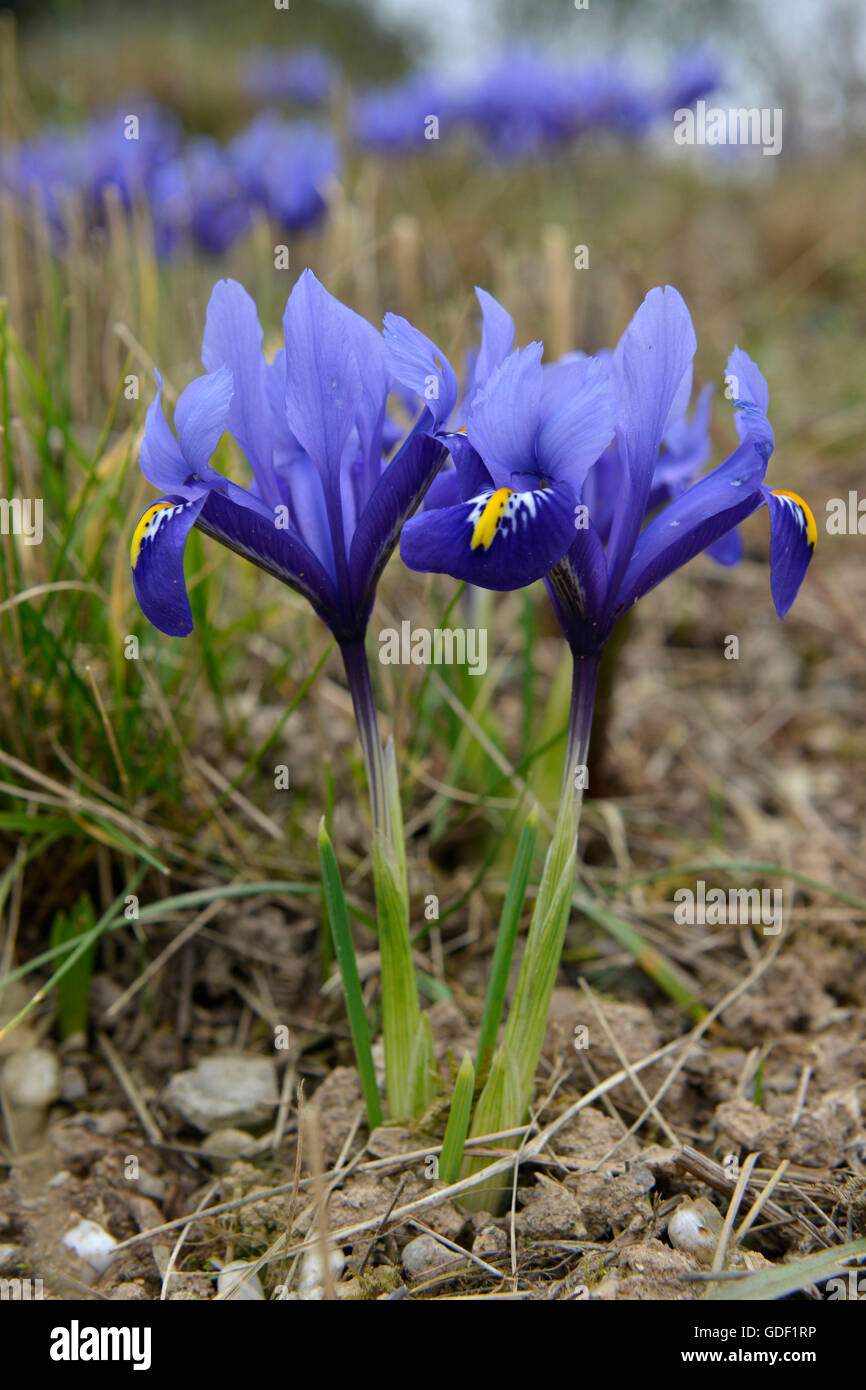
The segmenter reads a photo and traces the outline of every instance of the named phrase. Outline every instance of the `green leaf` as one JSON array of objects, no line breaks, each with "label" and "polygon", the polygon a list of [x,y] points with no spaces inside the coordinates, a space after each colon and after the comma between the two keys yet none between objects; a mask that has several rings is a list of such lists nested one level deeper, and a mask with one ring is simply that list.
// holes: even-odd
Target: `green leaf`
[{"label": "green leaf", "polygon": [[78,944],[87,933],[89,944],[57,985],[58,1033],[61,1043],[74,1035],[87,1034],[89,1021],[90,984],[97,943],[91,931],[96,923],[92,900],[84,893],[70,913],[58,912],[52,925],[50,938],[52,947],[63,943]]},{"label": "green leaf", "polygon": [[469,1053],[465,1052],[456,1080],[439,1165],[439,1176],[447,1185],[457,1181],[462,1163],[464,1147],[470,1122],[475,1081],[475,1068]]},{"label": "green leaf", "polygon": [[421,1114],[426,1106],[417,1101],[416,1075],[420,1060],[418,1032],[421,1015],[408,926],[408,904],[405,888],[405,863],[380,831],[374,829],[373,862],[381,965],[382,1025],[385,1054],[386,1092],[391,1120],[406,1119]]},{"label": "green leaf", "polygon": [[[470,1133],[473,1138],[518,1127],[522,1122],[527,1106],[523,1103],[520,1072],[515,1055],[502,1045],[495,1053],[489,1074],[473,1116]],[[477,1187],[461,1199],[461,1204],[469,1211],[488,1211],[495,1215],[499,1213],[507,1202],[510,1190],[510,1181],[495,1177]],[[490,1160],[487,1156],[468,1156],[464,1162],[461,1176],[465,1179],[489,1165]],[[504,1147],[514,1147],[516,1140],[502,1142]]]},{"label": "green leaf", "polygon": [[862,1239],[825,1250],[795,1262],[759,1271],[738,1281],[725,1282],[723,1288],[709,1295],[706,1301],[768,1301],[781,1298],[805,1288],[814,1283],[844,1272],[848,1261],[858,1256],[866,1255],[866,1239]]},{"label": "green leaf", "polygon": [[501,915],[481,1026],[476,1059],[476,1068],[481,1072],[495,1048],[515,944],[523,908],[538,830],[538,812],[533,808],[522,830]]},{"label": "green leaf", "polygon": [[368,1123],[371,1130],[382,1123],[383,1117],[375,1074],[369,1030],[343,889],[337,862],[323,816],[318,831],[318,845],[324,898],[344,990],[355,1052],[367,1110]]}]

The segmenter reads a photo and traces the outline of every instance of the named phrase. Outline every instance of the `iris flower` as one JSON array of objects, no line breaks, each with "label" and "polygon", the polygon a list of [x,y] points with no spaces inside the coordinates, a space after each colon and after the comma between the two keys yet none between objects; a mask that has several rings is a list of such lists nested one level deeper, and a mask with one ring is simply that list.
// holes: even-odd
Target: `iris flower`
[{"label": "iris flower", "polygon": [[[429,1101],[432,1036],[418,1003],[409,933],[406,864],[393,744],[383,750],[363,640],[380,575],[395,546],[403,521],[415,509],[443,459],[443,447],[434,434],[435,415],[426,408],[388,462],[382,454],[390,379],[382,334],[328,293],[309,270],[304,272],[290,294],[283,321],[285,343],[270,364],[262,353],[262,333],[254,303],[237,282],[218,282],[208,307],[202,354],[205,371],[180,394],[174,414],[175,434],[164,416],[160,390],[148,410],[140,460],[143,473],[164,495],[147,509],[134,530],[131,546],[132,577],[137,598],[148,619],[166,635],[187,635],[193,624],[183,576],[183,553],[193,525],[305,596],[340,644],[367,772],[374,821],[373,866],[379,912],[383,1027],[389,1107],[396,1118],[420,1111]],[[216,471],[211,459],[224,431],[235,437],[253,474],[245,488]]]},{"label": "iris flower", "polygon": [[[395,544],[402,520],[415,508],[441,459],[441,449],[424,430],[424,413],[389,464],[381,453],[389,379],[381,333],[329,294],[310,271],[305,271],[290,294],[283,322],[285,341],[271,364],[266,361],[255,303],[236,281],[218,281],[210,299],[201,355],[206,371],[182,392],[176,404],[173,433],[164,415],[160,388],[147,413],[140,463],[144,475],[165,495],[150,506],[136,527],[132,543],[133,582],[140,605],[152,624],[168,635],[187,635],[193,624],[182,572],[183,549],[193,524],[305,595],[341,643],[358,639],[365,631],[379,574]],[[210,462],[224,432],[236,439],[253,474],[246,488],[227,480]]]},{"label": "iris flower", "polygon": [[[352,103],[351,117],[355,138],[363,148],[388,155],[438,147],[437,140],[446,138],[454,108],[454,100],[434,74],[427,72],[414,72],[390,87],[375,87],[362,92]],[[436,117],[441,126],[434,140],[429,127],[429,117]]]},{"label": "iris flower", "polygon": [[313,107],[323,106],[328,102],[339,76],[339,67],[325,51],[313,45],[284,52],[274,52],[266,48],[254,49],[247,54],[242,70],[242,84],[247,95],[254,101],[286,101],[300,106]]},{"label": "iris flower", "polygon": [[[463,436],[447,436],[462,496],[455,504],[421,513],[404,527],[400,553],[410,569],[443,572],[490,589],[511,590],[544,577],[571,648],[580,655],[599,655],[618,620],[650,589],[697,554],[721,542],[748,514],[766,505],[771,519],[771,587],[778,614],[786,616],[814,551],[815,520],[805,502],[785,489],[771,489],[764,481],[774,442],[767,415],[768,389],[760,370],[744,351],[736,347],[728,361],[726,379],[732,384],[739,445],[720,466],[680,491],[677,466],[693,473],[706,397],[699,401],[691,438],[685,410],[691,391],[695,335],[685,303],[674,288],[651,290],[609,360],[584,358],[543,369],[540,344],[510,353],[471,402]],[[677,494],[644,525],[647,513],[666,491]]]},{"label": "iris flower", "polygon": [[[510,353],[492,370],[468,404],[463,433],[439,429],[454,458],[458,498],[425,510],[404,525],[401,557],[413,570],[442,572],[493,590],[512,590],[544,578],[573,657],[572,694],[559,808],[505,1029],[474,1113],[471,1132],[475,1136],[507,1130],[522,1123],[530,1100],[573,896],[579,821],[600,657],[616,624],[639,598],[701,551],[722,547],[716,558],[736,559],[729,542],[741,520],[764,505],[771,514],[770,585],[780,617],[789,611],[814,550],[817,528],[807,504],[793,493],[764,483],[775,439],[768,418],[768,386],[751,357],[736,347],[728,360],[726,378],[733,400],[739,445],[719,467],[685,487],[704,453],[706,395],[688,419],[696,336],[679,292],[669,287],[650,291],[610,358],[573,358],[544,369],[540,343]],[[401,322],[387,325],[392,368],[414,390],[447,364],[435,348]],[[496,1193],[480,1192],[477,1202],[494,1210]]]},{"label": "iris flower", "polygon": [[312,121],[286,121],[270,112],[264,112],[228,144],[228,155],[253,207],[260,207],[280,226],[293,232],[314,224],[325,211],[325,192],[328,186],[339,175],[340,157],[335,137],[328,129]]},{"label": "iris flower", "polygon": [[[262,350],[262,331],[253,300],[232,280],[218,282],[210,299],[201,355],[206,371],[182,391],[174,411],[175,434],[164,416],[160,390],[148,409],[140,459],[141,470],[163,495],[148,507],[135,528],[131,545],[132,580],[143,614],[163,633],[183,637],[193,628],[183,572],[183,553],[193,525],[303,595],[338,639],[348,671],[368,767],[374,773],[376,799],[385,796],[381,784],[381,752],[363,645],[378,578],[395,546],[403,521],[415,509],[441,462],[442,447],[429,431],[432,416],[425,410],[388,463],[383,457],[382,442],[390,383],[382,335],[367,322],[329,294],[310,271],[303,272],[290,295],[283,320],[285,344],[268,364]],[[252,476],[245,488],[225,478],[211,461],[223,432],[233,436],[248,461]]]},{"label": "iris flower", "polygon": [[210,255],[222,255],[250,230],[253,220],[253,207],[247,192],[225,149],[214,138],[201,136],[191,140],[177,157],[166,162],[155,174],[149,190],[149,198],[156,251],[161,258],[169,258],[192,245]]}]

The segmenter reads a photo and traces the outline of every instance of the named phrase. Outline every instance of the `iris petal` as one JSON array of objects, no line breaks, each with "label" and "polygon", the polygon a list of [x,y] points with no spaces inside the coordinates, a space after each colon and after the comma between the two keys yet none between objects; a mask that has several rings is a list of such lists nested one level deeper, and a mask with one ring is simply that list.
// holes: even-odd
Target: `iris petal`
[{"label": "iris petal", "polygon": [[771,588],[774,604],[780,618],[784,618],[793,603],[815,550],[817,531],[814,517],[808,505],[796,494],[783,490],[771,490],[763,486],[762,492],[770,514],[771,532],[770,564],[771,570]]},{"label": "iris petal", "polygon": [[466,392],[466,400],[469,405],[476,391],[483,387],[493,370],[500,366],[512,350],[515,330],[513,318],[494,297],[480,287],[476,287],[475,292],[482,314],[482,331],[481,346],[474,367],[473,379]]},{"label": "iris petal", "polygon": [[246,455],[258,483],[262,498],[273,508],[282,501],[273,465],[273,432],[270,426],[270,410],[265,387],[265,361],[262,350],[263,334],[254,301],[238,282],[229,279],[216,282],[208,306],[202,348],[202,362],[207,372],[212,374],[225,365],[232,373],[234,392],[229,405],[226,427]]},{"label": "iris petal", "polygon": [[145,419],[145,430],[140,452],[140,465],[145,477],[156,487],[164,492],[185,495],[185,481],[192,470],[183,455],[178,440],[167,423],[162,404],[162,378],[157,370],[157,394],[147,409]]},{"label": "iris petal", "polygon": [[536,472],[535,445],[539,424],[543,377],[541,364],[542,344],[534,341],[525,348],[516,350],[491,374],[485,386],[476,394],[467,421],[466,433],[468,440],[482,458],[496,485],[500,487],[513,485],[514,475]]},{"label": "iris petal", "polygon": [[401,535],[401,556],[410,569],[443,573],[492,590],[511,591],[543,577],[564,555],[575,535],[575,494],[568,484],[558,483],[553,486],[529,492],[515,492],[505,489],[490,489],[460,505],[426,512],[406,522]]},{"label": "iris petal", "polygon": [[402,317],[389,312],[384,318],[384,339],[389,371],[396,381],[409,388],[422,399],[430,412],[435,430],[441,428],[449,418],[456,403],[458,389],[456,376],[448,360],[433,342]]},{"label": "iris petal", "polygon": [[355,416],[362,393],[361,370],[347,330],[346,311],[324,288],[310,271],[305,271],[295,284],[288,301],[283,319],[286,348],[286,410],[290,429],[322,474],[326,488],[339,488],[339,472],[344,448],[355,423]]},{"label": "iris petal", "polygon": [[614,434],[616,403],[609,381],[608,364],[592,357],[570,363],[568,399],[554,413],[545,419],[539,431],[536,446],[538,463],[546,476],[567,480],[578,493],[590,469],[599,458]]},{"label": "iris petal", "polygon": [[375,586],[384,567],[396,544],[400,529],[414,510],[439,469],[445,452],[441,443],[425,433],[415,432],[406,442],[383,472],[358,521],[350,551],[350,569],[355,607],[366,618],[372,605]]},{"label": "iris petal", "polygon": [[206,496],[196,524],[202,532],[253,563],[303,595],[328,625],[335,630],[342,612],[333,584],[320,562],[289,525],[282,525],[282,515],[278,513],[268,519],[247,509],[238,507],[221,494],[211,490]]},{"label": "iris petal", "polygon": [[181,394],[176,405],[174,419],[181,450],[191,472],[204,476],[210,459],[226,427],[233,388],[232,370],[224,366],[192,381]]},{"label": "iris petal", "polygon": [[590,523],[578,530],[576,538],[564,557],[544,579],[563,631],[574,649],[586,652],[599,650],[606,636],[600,631],[599,619],[607,584],[607,569],[605,553],[600,537],[594,526]]},{"label": "iris petal", "polygon": [[613,518],[608,548],[608,561],[612,599],[628,566],[645,514],[661,442],[675,404],[681,400],[682,383],[696,350],[696,339],[689,312],[680,294],[671,286],[651,290],[637,311],[614,352],[611,370],[618,408],[616,439],[626,476],[624,494]]},{"label": "iris petal", "polygon": [[751,442],[743,444],[722,464],[672,501],[642,531],[616,598],[616,611],[622,612],[672,572],[715,543],[763,502],[761,483],[767,465]]},{"label": "iris petal", "polygon": [[493,491],[494,485],[493,480],[479,455],[469,442],[464,433],[456,432],[443,436],[456,467],[461,501],[467,501],[489,488]]},{"label": "iris petal", "polygon": [[733,400],[735,425],[740,440],[751,439],[767,460],[774,449],[774,433],[767,417],[769,402],[769,390],[765,379],[757,366],[744,350],[736,346],[728,359],[726,373],[727,388]]},{"label": "iris petal", "polygon": [[196,499],[164,498],[148,507],[136,526],[132,537],[130,557],[135,594],[142,611],[155,628],[169,636],[186,636],[193,628],[192,616],[184,580],[183,557],[188,536],[204,505],[205,494]]}]

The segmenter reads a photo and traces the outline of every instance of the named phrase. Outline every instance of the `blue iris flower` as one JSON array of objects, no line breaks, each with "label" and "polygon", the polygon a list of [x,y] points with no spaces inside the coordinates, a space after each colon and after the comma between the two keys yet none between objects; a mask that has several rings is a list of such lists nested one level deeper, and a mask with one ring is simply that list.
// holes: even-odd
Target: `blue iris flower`
[{"label": "blue iris flower", "polygon": [[[148,409],[140,459],[143,473],[163,494],[142,516],[133,533],[131,552],[133,583],[140,606],[153,625],[168,635],[186,635],[193,626],[183,575],[183,552],[193,525],[304,595],[344,648],[362,643],[379,576],[395,546],[403,522],[417,506],[441,462],[444,449],[434,435],[433,415],[426,409],[387,463],[382,452],[390,380],[382,334],[329,294],[310,271],[304,271],[291,292],[283,319],[285,344],[270,364],[262,352],[262,331],[253,300],[234,280],[217,282],[209,303],[201,356],[206,371],[182,392],[175,407],[173,433],[164,415],[160,390]],[[248,487],[237,486],[212,467],[211,459],[224,431],[233,436],[250,464],[252,476]]]},{"label": "blue iris flower", "polygon": [[327,103],[339,77],[339,67],[325,51],[312,44],[285,52],[274,52],[266,48],[256,49],[247,54],[242,70],[242,84],[247,94],[255,101],[285,101],[299,106],[318,107]]},{"label": "blue iris flower", "polygon": [[262,208],[278,225],[290,231],[296,231],[315,223],[325,211],[325,195],[328,185],[339,173],[340,157],[336,139],[330,131],[312,121],[287,122],[269,111],[257,117],[243,132],[232,140],[228,148],[229,159],[251,203]]},{"label": "blue iris flower", "polygon": [[[437,76],[423,72],[415,72],[388,88],[371,88],[357,97],[352,106],[352,122],[356,139],[365,148],[388,154],[433,147],[437,149],[437,141],[446,136],[454,109],[454,98],[446,92]],[[433,116],[440,123],[435,129],[429,122]]]},{"label": "blue iris flower", "polygon": [[[687,307],[675,288],[651,290],[611,357],[575,358],[544,369],[540,343],[512,352],[493,370],[470,404],[463,434],[442,432],[454,459],[459,498],[435,509],[428,508],[405,524],[400,555],[411,569],[444,573],[493,590],[512,590],[544,578],[562,626],[575,654],[599,654],[618,620],[644,594],[699,553],[711,549],[723,563],[737,559],[736,525],[764,505],[771,520],[771,587],[776,609],[783,618],[794,600],[818,539],[813,514],[799,496],[763,482],[775,442],[767,415],[769,390],[758,368],[744,351],[736,347],[728,361],[726,379],[732,392],[739,446],[720,466],[685,487],[682,468],[692,476],[702,449],[704,395],[690,421],[687,416],[696,339]],[[415,389],[433,373],[445,374],[444,358],[431,343],[425,362],[421,335],[392,319],[389,328],[391,370]]]},{"label": "blue iris flower", "polygon": [[160,168],[153,177],[149,197],[156,251],[161,258],[168,258],[193,245],[209,254],[221,255],[248,232],[253,222],[253,212],[247,192],[225,149],[211,137],[198,137],[189,141],[183,152]]}]

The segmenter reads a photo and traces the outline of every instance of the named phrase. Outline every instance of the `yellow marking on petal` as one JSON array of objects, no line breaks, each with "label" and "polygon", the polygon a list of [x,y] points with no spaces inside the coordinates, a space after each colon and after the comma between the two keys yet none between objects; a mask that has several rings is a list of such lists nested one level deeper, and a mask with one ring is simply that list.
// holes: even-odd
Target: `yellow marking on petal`
[{"label": "yellow marking on petal", "polygon": [[154,516],[162,510],[173,507],[178,504],[166,502],[159,502],[150,507],[142,516],[133,533],[130,549],[130,557],[132,568],[136,567],[140,554],[141,548],[145,538],[145,534]]},{"label": "yellow marking on petal", "polygon": [[808,504],[796,493],[782,489],[772,490],[773,495],[787,497],[793,501],[802,511],[806,525],[807,542],[814,551],[817,541],[817,528],[814,516]]},{"label": "yellow marking on petal", "polygon": [[499,488],[489,499],[474,529],[470,549],[475,550],[482,547],[486,551],[492,543],[507,503],[514,490],[507,488]]}]

